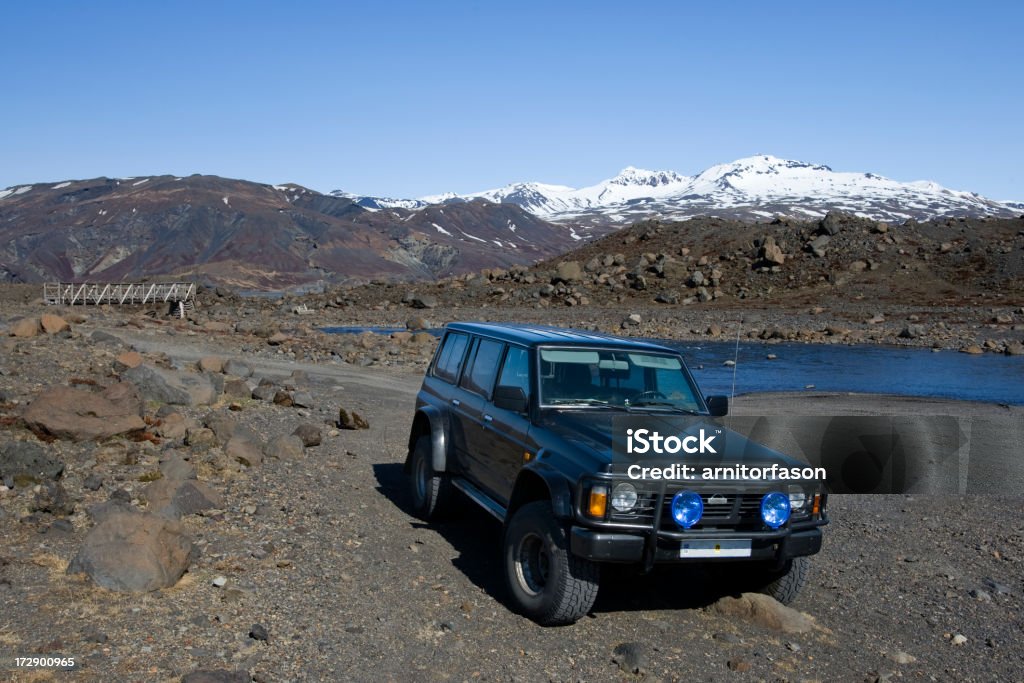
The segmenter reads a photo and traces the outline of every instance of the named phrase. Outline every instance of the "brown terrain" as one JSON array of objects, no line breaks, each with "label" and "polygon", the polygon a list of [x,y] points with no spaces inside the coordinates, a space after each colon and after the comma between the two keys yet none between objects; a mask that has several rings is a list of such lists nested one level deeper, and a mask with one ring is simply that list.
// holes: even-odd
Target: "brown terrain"
[{"label": "brown terrain", "polygon": [[[686,237],[675,225],[641,225],[575,257],[576,267],[556,260],[533,268],[483,273],[439,286],[386,285],[269,300],[206,289],[188,319],[166,318],[166,308],[43,307],[38,286],[0,287],[0,665],[5,679],[109,681],[472,680],[769,680],[773,681],[1020,680],[1024,546],[1024,498],[988,496],[833,496],[823,552],[815,558],[809,585],[790,609],[741,595],[723,577],[695,568],[640,574],[607,570],[594,612],[573,626],[546,630],[509,611],[500,576],[500,526],[467,506],[447,522],[425,525],[409,514],[402,471],[415,393],[436,339],[418,328],[455,319],[518,318],[652,335],[703,336],[743,315],[753,336],[844,342],[856,340],[948,346],[973,345],[1012,354],[1021,340],[1020,282],[972,261],[967,226],[892,244],[874,227],[843,228],[877,266],[850,270],[850,255],[803,255],[809,227],[751,226],[743,236],[716,241],[710,223],[702,241]],[[806,414],[809,408],[834,414],[1024,416],[1022,407],[807,392],[736,398],[736,414]],[[1021,259],[1019,224],[998,224],[1002,239],[986,242],[986,264]],[[390,334],[327,335],[316,329],[327,324],[395,325],[409,330]],[[14,657],[75,657],[74,671],[15,668]],[[774,273],[752,242],[772,234],[787,256]],[[1019,434],[994,434],[994,452],[1015,453]],[[695,270],[707,271],[709,302],[692,283]],[[677,296],[676,303],[654,304],[660,293]],[[637,275],[640,253],[656,254]],[[908,296],[884,301],[885,286]]]},{"label": "brown terrain", "polygon": [[576,244],[569,229],[540,220],[517,206],[476,201],[412,212],[401,209],[369,210],[347,198],[321,194],[295,185],[273,186],[212,176],[185,177],[161,176],[127,179],[104,178],[28,185],[0,199],[0,282],[85,281],[129,281],[153,277],[188,279],[258,290],[317,287],[328,284],[361,282],[374,277],[397,280],[430,279],[491,267],[528,263],[566,251]]}]

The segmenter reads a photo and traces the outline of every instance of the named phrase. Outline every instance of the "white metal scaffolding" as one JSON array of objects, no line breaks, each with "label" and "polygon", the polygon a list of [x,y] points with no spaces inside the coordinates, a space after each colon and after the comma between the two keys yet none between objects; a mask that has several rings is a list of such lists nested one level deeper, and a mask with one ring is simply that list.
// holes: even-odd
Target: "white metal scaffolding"
[{"label": "white metal scaffolding", "polygon": [[44,283],[43,288],[43,300],[48,305],[88,305],[110,304],[121,305],[184,302],[194,302],[196,294],[196,285],[192,283]]}]

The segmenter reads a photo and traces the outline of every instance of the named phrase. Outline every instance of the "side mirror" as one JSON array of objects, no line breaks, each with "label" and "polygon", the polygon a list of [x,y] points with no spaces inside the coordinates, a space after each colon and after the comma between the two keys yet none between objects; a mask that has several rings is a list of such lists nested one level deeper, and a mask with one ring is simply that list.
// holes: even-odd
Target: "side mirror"
[{"label": "side mirror", "polygon": [[493,399],[495,407],[519,413],[526,413],[528,406],[528,399],[526,394],[521,387],[517,386],[500,385],[495,388]]},{"label": "side mirror", "polygon": [[705,399],[710,415],[714,417],[722,417],[728,415],[729,405],[729,397],[724,395],[707,396]]}]

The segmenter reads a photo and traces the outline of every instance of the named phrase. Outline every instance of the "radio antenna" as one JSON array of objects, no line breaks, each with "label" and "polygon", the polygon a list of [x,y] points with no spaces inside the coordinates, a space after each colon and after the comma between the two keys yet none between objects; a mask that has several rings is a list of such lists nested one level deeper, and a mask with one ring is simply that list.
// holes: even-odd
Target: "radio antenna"
[{"label": "radio antenna", "polygon": [[730,398],[730,403],[735,399],[736,376],[738,361],[738,353],[743,319],[741,317],[737,323],[737,330],[733,366],[732,394]]}]

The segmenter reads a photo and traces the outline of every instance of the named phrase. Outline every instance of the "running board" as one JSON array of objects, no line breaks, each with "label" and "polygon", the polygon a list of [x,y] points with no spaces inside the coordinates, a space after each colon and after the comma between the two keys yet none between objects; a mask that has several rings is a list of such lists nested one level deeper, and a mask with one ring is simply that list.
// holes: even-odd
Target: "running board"
[{"label": "running board", "polygon": [[495,501],[473,484],[462,478],[454,478],[450,481],[453,486],[461,491],[468,497],[475,502],[500,521],[503,523],[506,515],[506,509]]}]

